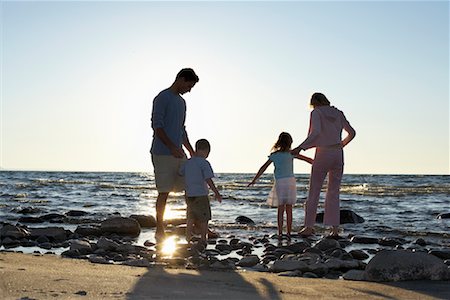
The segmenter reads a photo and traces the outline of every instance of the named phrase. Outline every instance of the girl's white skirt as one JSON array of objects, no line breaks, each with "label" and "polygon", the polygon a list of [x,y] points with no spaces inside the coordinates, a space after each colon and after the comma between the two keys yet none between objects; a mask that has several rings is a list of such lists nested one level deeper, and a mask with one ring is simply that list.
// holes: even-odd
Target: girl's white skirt
[{"label": "girl's white skirt", "polygon": [[286,178],[276,179],[273,187],[269,194],[267,201],[267,204],[271,206],[276,206],[288,204],[292,205],[296,203],[296,197],[297,193],[295,176]]}]

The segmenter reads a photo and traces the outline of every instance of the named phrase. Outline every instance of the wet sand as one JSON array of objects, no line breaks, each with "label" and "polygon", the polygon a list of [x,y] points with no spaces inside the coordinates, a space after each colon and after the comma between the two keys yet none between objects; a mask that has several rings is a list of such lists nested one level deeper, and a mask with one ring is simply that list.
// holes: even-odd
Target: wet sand
[{"label": "wet sand", "polygon": [[423,281],[388,283],[361,282],[341,280],[313,279],[278,276],[277,274],[248,271],[212,271],[176,269],[159,266],[144,268],[115,265],[107,265],[93,264],[85,260],[63,258],[56,255],[40,255],[0,252],[0,299],[450,299],[450,282],[436,281]]}]

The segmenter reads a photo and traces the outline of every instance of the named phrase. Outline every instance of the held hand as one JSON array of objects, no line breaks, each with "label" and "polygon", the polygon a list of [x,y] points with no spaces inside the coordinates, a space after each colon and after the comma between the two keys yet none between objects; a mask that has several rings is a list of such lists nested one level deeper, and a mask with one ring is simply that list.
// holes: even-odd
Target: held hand
[{"label": "held hand", "polygon": [[180,148],[178,148],[174,147],[170,149],[172,156],[176,157],[177,158],[182,158],[186,157],[186,156],[183,150]]},{"label": "held hand", "polygon": [[301,150],[301,148],[297,148],[299,147],[295,148],[292,150],[291,149],[291,154],[294,155],[298,155]]}]

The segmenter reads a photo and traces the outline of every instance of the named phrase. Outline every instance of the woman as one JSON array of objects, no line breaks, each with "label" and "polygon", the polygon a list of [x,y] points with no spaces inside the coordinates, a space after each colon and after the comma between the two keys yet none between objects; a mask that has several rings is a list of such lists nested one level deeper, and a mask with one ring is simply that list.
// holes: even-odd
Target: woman
[{"label": "woman", "polygon": [[[300,151],[316,147],[315,157],[312,166],[308,196],[305,209],[305,220],[304,227],[300,232],[300,236],[311,236],[314,232],[313,226],[315,222],[320,193],[325,178],[328,174],[328,182],[325,203],[324,224],[331,226],[330,236],[338,236],[340,220],[340,212],[339,195],[344,163],[343,154],[343,149],[355,136],[355,131],[349,123],[343,113],[335,107],[331,106],[329,100],[321,93],[313,93],[310,104],[314,108],[310,117],[310,125],[308,137],[297,148],[293,149],[292,153],[297,155]],[[349,134],[341,141],[341,135],[343,129]]]}]

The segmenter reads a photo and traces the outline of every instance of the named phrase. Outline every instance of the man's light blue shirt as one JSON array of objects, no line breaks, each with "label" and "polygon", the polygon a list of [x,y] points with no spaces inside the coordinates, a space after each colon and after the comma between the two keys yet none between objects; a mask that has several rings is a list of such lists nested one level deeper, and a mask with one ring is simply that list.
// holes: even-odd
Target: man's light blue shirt
[{"label": "man's light blue shirt", "polygon": [[[151,121],[153,130],[158,128],[162,128],[170,139],[177,147],[181,147],[186,134],[185,129],[186,105],[185,100],[180,95],[176,94],[169,89],[165,89],[156,96],[153,102],[152,116]],[[161,155],[171,155],[169,148],[157,137],[154,131],[152,145],[150,151],[152,154]]]}]

